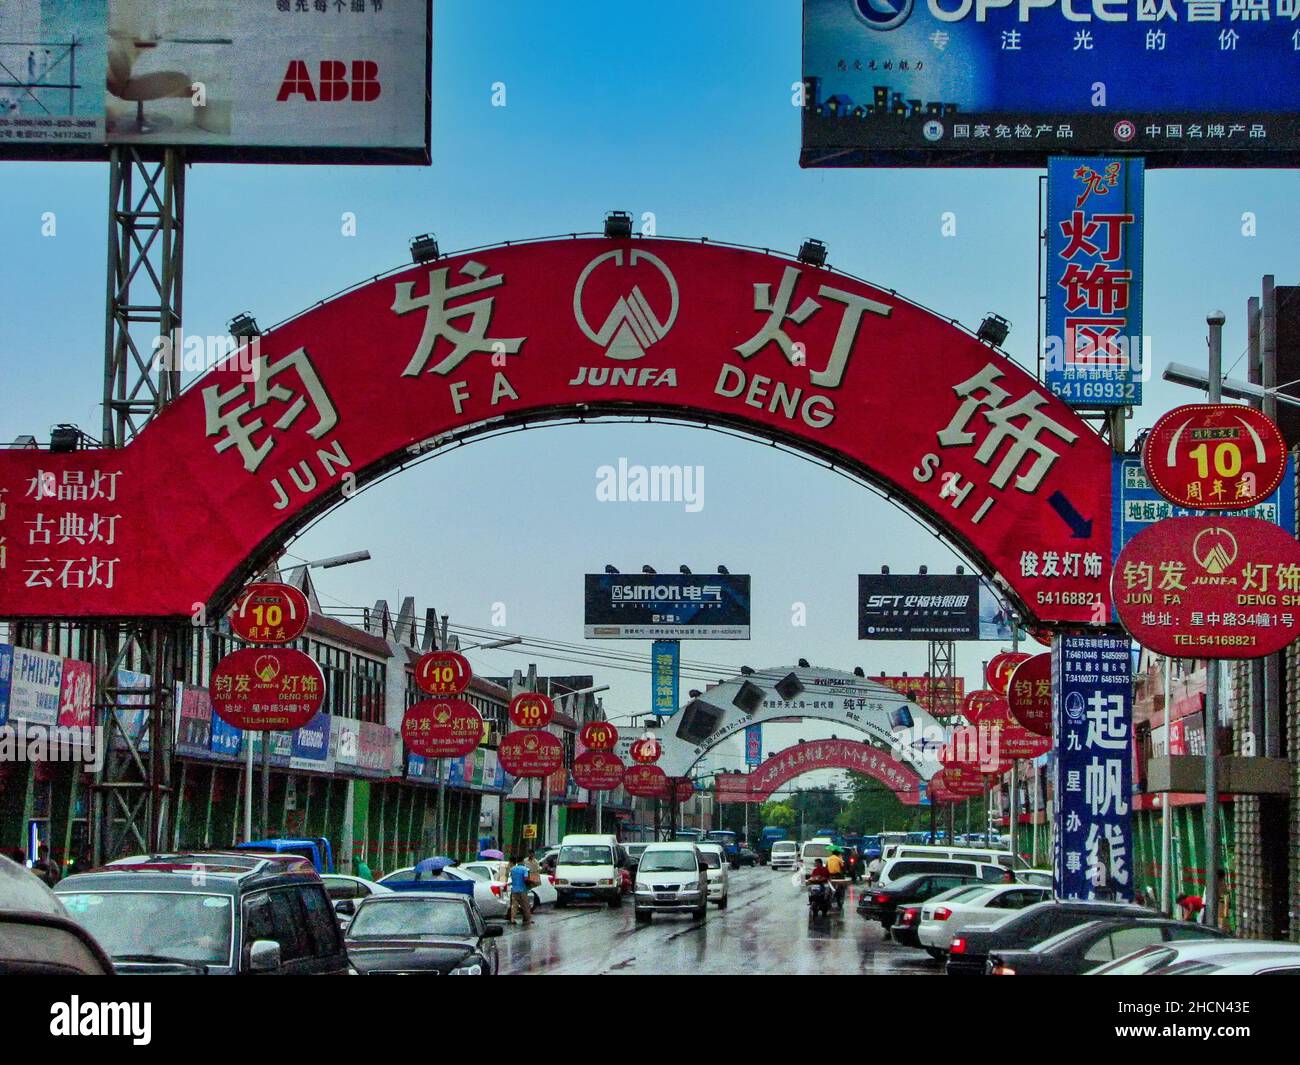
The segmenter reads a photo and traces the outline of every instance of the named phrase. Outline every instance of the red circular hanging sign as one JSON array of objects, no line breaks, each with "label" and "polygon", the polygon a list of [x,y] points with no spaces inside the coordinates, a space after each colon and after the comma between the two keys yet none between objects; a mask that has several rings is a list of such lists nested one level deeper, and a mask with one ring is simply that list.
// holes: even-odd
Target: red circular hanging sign
[{"label": "red circular hanging sign", "polygon": [[632,796],[645,798],[667,798],[669,794],[669,784],[667,776],[661,768],[651,765],[639,764],[627,768],[624,774],[622,783],[626,791]]},{"label": "red circular hanging sign", "polygon": [[652,738],[638,740],[631,745],[629,755],[635,762],[643,764],[650,764],[657,761],[661,753],[661,746],[658,740]]},{"label": "red circular hanging sign", "polygon": [[483,733],[483,719],[475,707],[464,699],[426,699],[413,704],[404,715],[401,732],[403,741],[412,752],[425,758],[458,758],[469,754],[479,746]]},{"label": "red circular hanging sign", "polygon": [[678,805],[687,801],[694,795],[696,789],[693,781],[690,778],[680,777],[671,779],[674,800]]},{"label": "red circular hanging sign", "polygon": [[1043,653],[1032,657],[1019,664],[1014,671],[1008,691],[1007,700],[1010,717],[1024,729],[1039,736],[1050,737],[1052,726],[1051,653]]},{"label": "red circular hanging sign", "polygon": [[1272,493],[1280,484],[1286,468],[1287,445],[1277,425],[1262,412],[1236,404],[1192,404],[1174,408],[1159,419],[1146,438],[1142,455],[1143,467],[1150,483],[1162,496],[1180,507],[1202,510],[1238,510],[1252,507]]},{"label": "red circular hanging sign", "polygon": [[967,797],[982,795],[985,789],[985,781],[978,771],[958,766],[947,766],[941,772],[942,782],[944,787],[950,792],[958,796]]},{"label": "red circular hanging sign", "polygon": [[993,690],[983,689],[968,694],[963,703],[962,714],[971,725],[986,721],[996,721],[1005,720],[1009,714],[1006,699]]},{"label": "red circular hanging sign", "polygon": [[1111,592],[1121,623],[1138,642],[1157,654],[1182,658],[1250,659],[1280,651],[1300,636],[1300,543],[1276,524],[1253,517],[1180,517],[1161,520],[1136,534],[1122,550],[1112,573]]},{"label": "red circular hanging sign", "polygon": [[1006,695],[1011,677],[1016,667],[1022,662],[1031,657],[1028,653],[1015,651],[996,654],[989,662],[985,671],[986,682],[989,688],[1000,695]]},{"label": "red circular hanging sign", "polygon": [[554,715],[554,705],[551,699],[544,694],[535,692],[521,692],[512,698],[509,705],[509,719],[517,727],[523,729],[540,729],[549,724]]},{"label": "red circular hanging sign", "polygon": [[561,741],[549,732],[528,729],[508,732],[498,747],[498,758],[503,769],[513,777],[543,777],[564,768],[564,753]]},{"label": "red circular hanging sign", "polygon": [[324,677],[319,665],[303,652],[293,648],[258,647],[235,650],[223,657],[212,670],[209,692],[213,710],[231,726],[248,731],[285,731],[297,729],[311,720],[323,704],[325,693]]},{"label": "red circular hanging sign", "polygon": [[579,733],[579,739],[583,746],[589,750],[600,750],[604,751],[613,750],[618,740],[618,731],[611,723],[598,721],[585,724]]},{"label": "red circular hanging sign", "polygon": [[428,652],[420,656],[413,668],[414,682],[425,693],[437,696],[461,695],[467,688],[472,678],[472,669],[467,659],[456,651],[437,650]]},{"label": "red circular hanging sign", "polygon": [[625,769],[624,763],[613,751],[600,749],[589,749],[576,757],[573,764],[572,771],[575,782],[579,787],[594,791],[614,790],[623,780]]},{"label": "red circular hanging sign", "polygon": [[302,591],[289,585],[277,582],[256,582],[247,586],[240,594],[230,612],[229,619],[232,633],[245,642],[260,644],[284,644],[295,640],[305,632],[309,620],[310,610],[308,599]]}]

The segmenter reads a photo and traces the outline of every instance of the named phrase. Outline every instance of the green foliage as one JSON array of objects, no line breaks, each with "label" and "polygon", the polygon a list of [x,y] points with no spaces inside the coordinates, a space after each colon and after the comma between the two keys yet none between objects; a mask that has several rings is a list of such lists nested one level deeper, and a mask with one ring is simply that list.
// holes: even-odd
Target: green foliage
[{"label": "green foliage", "polygon": [[759,819],[762,827],[770,826],[789,829],[794,827],[797,818],[795,810],[785,802],[770,801],[763,804],[759,810]]}]

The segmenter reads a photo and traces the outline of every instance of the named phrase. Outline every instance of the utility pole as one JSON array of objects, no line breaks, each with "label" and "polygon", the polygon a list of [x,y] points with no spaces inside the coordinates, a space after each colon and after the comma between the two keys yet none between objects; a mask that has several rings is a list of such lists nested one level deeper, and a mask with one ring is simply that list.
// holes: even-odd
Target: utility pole
[{"label": "utility pole", "polygon": [[[1209,658],[1206,670],[1205,749],[1205,808],[1204,815],[1205,851],[1204,923],[1206,927],[1218,928],[1218,795],[1217,772],[1217,733],[1219,714],[1220,680],[1220,661],[1216,658]],[[1212,405],[1222,400],[1222,331],[1226,318],[1222,311],[1213,311],[1206,317],[1209,333],[1208,399]]]}]

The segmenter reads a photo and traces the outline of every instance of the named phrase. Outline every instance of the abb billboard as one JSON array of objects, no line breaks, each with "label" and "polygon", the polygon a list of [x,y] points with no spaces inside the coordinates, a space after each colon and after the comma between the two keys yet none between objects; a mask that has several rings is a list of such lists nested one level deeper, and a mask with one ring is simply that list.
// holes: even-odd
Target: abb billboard
[{"label": "abb billboard", "polygon": [[[520,243],[437,260],[367,282],[280,325],[197,381],[121,450],[58,454],[37,450],[0,451],[0,535],[5,542],[0,597],[6,617],[190,616],[198,603],[217,609],[309,519],[379,475],[455,440],[521,423],[569,416],[659,414],[729,426],[826,456],[884,488],[1007,586],[1031,624],[1089,622],[1109,600],[1111,479],[1109,450],[1078,416],[1008,359],[943,318],[862,281],[770,254],[681,240],[590,238]],[[185,530],[184,566],[175,566],[177,530]]]}]

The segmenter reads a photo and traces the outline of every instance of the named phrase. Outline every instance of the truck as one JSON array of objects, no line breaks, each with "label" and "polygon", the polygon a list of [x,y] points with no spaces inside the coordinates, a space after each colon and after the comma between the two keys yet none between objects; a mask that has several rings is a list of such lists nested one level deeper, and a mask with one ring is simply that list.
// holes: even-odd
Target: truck
[{"label": "truck", "polygon": [[788,839],[788,832],[784,827],[766,826],[762,828],[756,849],[761,864],[766,864],[770,862],[772,844],[777,841]]},{"label": "truck", "polygon": [[721,845],[731,867],[735,869],[739,867],[738,857],[739,851],[739,844],[736,832],[729,830],[713,830],[706,833],[702,842],[715,843]]},{"label": "truck", "polygon": [[279,838],[247,842],[236,844],[235,849],[260,853],[283,854],[291,854],[306,858],[311,861],[318,874],[335,873],[330,842],[326,837],[313,837],[311,838]]}]

